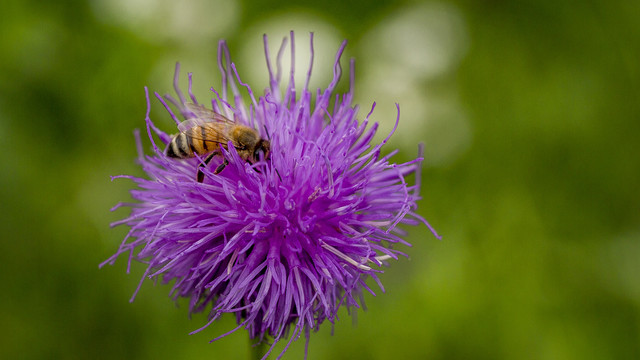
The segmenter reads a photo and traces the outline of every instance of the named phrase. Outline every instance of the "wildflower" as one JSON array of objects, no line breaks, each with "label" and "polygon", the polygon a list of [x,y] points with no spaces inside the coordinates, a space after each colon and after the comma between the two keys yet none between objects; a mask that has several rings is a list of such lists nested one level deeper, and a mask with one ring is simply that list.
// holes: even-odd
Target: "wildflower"
[{"label": "wildflower", "polygon": [[[264,39],[270,84],[264,95],[256,99],[250,87],[241,81],[224,40],[219,43],[218,62],[222,76],[222,89],[210,103],[214,111],[256,130],[272,144],[270,154],[252,162],[243,160],[231,143],[205,167],[202,156],[181,160],[167,157],[164,150],[172,138],[157,128],[149,118],[149,96],[147,91],[147,132],[153,146],[153,155],[144,155],[137,135],[139,162],[149,178],[121,176],[133,180],[139,187],[130,193],[139,202],[116,205],[132,207],[130,216],[112,225],[129,225],[130,230],[116,253],[104,263],[112,264],[121,253],[129,252],[129,265],[133,259],[149,264],[142,279],[161,279],[165,284],[175,280],[171,293],[174,298],[189,297],[189,313],[208,311],[209,320],[201,331],[225,313],[235,314],[239,326],[219,338],[244,327],[257,342],[274,339],[268,354],[280,339],[290,337],[287,347],[304,332],[308,342],[310,330],[316,331],[325,320],[334,321],[340,306],[359,308],[363,303],[363,290],[374,293],[364,281],[370,276],[383,289],[378,277],[381,265],[404,254],[392,246],[398,243],[410,246],[402,237],[406,232],[396,226],[425,224],[438,237],[434,230],[415,211],[419,196],[421,152],[415,160],[401,164],[390,163],[390,159],[397,151],[382,156],[381,151],[391,134],[378,145],[371,144],[378,125],[367,126],[372,110],[361,122],[356,118],[358,107],[352,105],[354,80],[353,59],[350,64],[350,90],[340,96],[333,94],[341,74],[340,61],[346,42],[340,47],[335,59],[333,79],[326,89],[316,91],[315,106],[308,88],[311,66],[300,94],[296,93],[292,64],[288,84],[282,89],[280,60],[288,39],[283,41],[278,53],[276,69],[272,69],[266,35]],[[187,100],[177,85],[180,68],[177,64],[174,84],[178,99],[156,95],[176,122],[180,122],[164,99],[170,101],[185,118],[193,117],[189,103],[199,104],[191,90],[191,73]],[[248,108],[244,104],[239,89],[246,87],[250,101]],[[224,159],[229,162],[219,174],[213,172]],[[410,186],[405,178],[414,173],[416,184]],[[198,168],[204,173],[204,181],[195,181]],[[291,55],[293,60],[295,35],[291,32]],[[163,144],[154,143],[154,132]],[[311,34],[311,51],[313,63],[313,38]]]}]

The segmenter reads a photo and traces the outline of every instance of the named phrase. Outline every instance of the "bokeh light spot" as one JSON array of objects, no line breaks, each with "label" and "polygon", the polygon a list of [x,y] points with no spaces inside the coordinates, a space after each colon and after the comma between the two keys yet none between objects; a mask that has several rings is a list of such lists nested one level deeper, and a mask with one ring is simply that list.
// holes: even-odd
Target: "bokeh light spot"
[{"label": "bokeh light spot", "polygon": [[[427,151],[425,163],[432,166],[448,164],[456,159],[469,146],[472,132],[464,111],[458,101],[452,75],[464,54],[468,45],[463,19],[456,8],[448,4],[428,3],[404,8],[391,15],[368,32],[363,38],[360,58],[363,71],[361,81],[358,85],[360,103],[365,104],[376,100],[377,108],[372,119],[380,123],[381,129],[378,136],[385,136],[393,127],[397,113],[395,102],[399,103],[401,108],[401,122],[394,146],[404,147],[419,142],[425,142]],[[405,151],[416,151],[407,147]]]},{"label": "bokeh light spot", "polygon": [[100,20],[127,28],[133,31],[138,35],[150,41],[160,43],[173,40],[182,45],[195,45],[215,40],[232,30],[237,22],[239,9],[236,1],[230,0],[218,0],[212,1],[202,0],[182,1],[160,0],[92,0],[92,6],[95,14]]}]

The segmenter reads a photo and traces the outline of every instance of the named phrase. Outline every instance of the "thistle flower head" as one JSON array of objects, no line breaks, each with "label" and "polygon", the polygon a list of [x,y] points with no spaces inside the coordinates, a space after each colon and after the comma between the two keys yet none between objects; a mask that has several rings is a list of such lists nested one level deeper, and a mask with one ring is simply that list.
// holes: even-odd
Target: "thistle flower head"
[{"label": "thistle flower head", "polygon": [[[129,226],[130,230],[117,252],[104,263],[113,263],[120,254],[129,252],[129,265],[133,259],[149,264],[142,280],[159,278],[166,283],[174,281],[171,296],[189,298],[189,312],[207,311],[209,320],[201,330],[226,313],[235,314],[239,328],[246,328],[252,338],[262,341],[272,337],[274,344],[288,336],[291,341],[318,328],[325,320],[334,321],[340,306],[361,307],[363,290],[373,293],[365,281],[371,276],[382,289],[378,276],[384,263],[405,254],[394,248],[397,243],[408,245],[398,224],[416,225],[423,223],[438,237],[425,220],[415,213],[419,192],[421,153],[415,160],[400,164],[391,163],[391,158],[397,151],[382,155],[382,149],[391,134],[378,144],[372,144],[378,124],[369,124],[370,111],[362,120],[357,119],[358,107],[352,104],[354,77],[353,60],[350,64],[350,90],[338,96],[334,91],[341,75],[340,61],[346,42],[339,48],[335,59],[333,79],[326,89],[320,89],[313,95],[308,88],[311,64],[302,91],[297,94],[293,66],[287,80],[283,80],[280,63],[287,41],[283,41],[273,69],[265,35],[265,48],[270,86],[257,99],[250,87],[241,81],[224,42],[220,42],[218,62],[222,76],[222,86],[209,105],[199,103],[191,91],[191,73],[187,99],[177,86],[178,70],[176,66],[175,87],[178,98],[157,96],[176,123],[181,123],[165,99],[172,103],[179,114],[188,119],[195,116],[189,103],[208,107],[238,124],[248,126],[270,142],[269,156],[259,155],[258,160],[248,161],[231,141],[218,148],[220,152],[204,167],[205,156],[195,154],[191,159],[168,158],[164,151],[172,138],[154,125],[146,112],[147,134],[153,145],[153,154],[144,156],[138,135],[139,162],[148,177],[121,176],[133,180],[138,187],[130,193],[138,202],[117,205],[131,207],[131,215],[117,223]],[[241,93],[243,87],[248,94],[249,106],[244,104]],[[218,174],[213,172],[224,160],[229,163]],[[195,181],[199,168],[205,176],[202,182]],[[405,178],[415,173],[415,184],[410,185]],[[294,36],[291,32],[291,55],[293,64]],[[311,34],[311,51],[313,64],[313,38]],[[154,133],[161,143],[154,142]]]}]

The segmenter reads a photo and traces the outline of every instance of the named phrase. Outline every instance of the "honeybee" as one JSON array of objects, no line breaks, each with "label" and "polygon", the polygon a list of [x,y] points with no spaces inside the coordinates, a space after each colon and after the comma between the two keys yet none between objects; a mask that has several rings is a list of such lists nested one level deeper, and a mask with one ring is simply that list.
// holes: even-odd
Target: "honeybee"
[{"label": "honeybee", "polygon": [[[220,148],[226,149],[230,140],[238,154],[243,160],[251,162],[260,160],[260,152],[266,160],[270,154],[270,141],[262,138],[256,130],[250,127],[238,124],[222,115],[200,105],[188,103],[185,108],[195,115],[178,125],[179,133],[173,137],[165,150],[168,157],[181,159],[207,155],[204,162],[200,164],[196,177],[198,182],[203,182],[204,178],[202,167],[206,166],[214,156],[222,154]],[[224,159],[222,163],[215,169],[214,174],[220,173],[228,164],[228,160]]]}]

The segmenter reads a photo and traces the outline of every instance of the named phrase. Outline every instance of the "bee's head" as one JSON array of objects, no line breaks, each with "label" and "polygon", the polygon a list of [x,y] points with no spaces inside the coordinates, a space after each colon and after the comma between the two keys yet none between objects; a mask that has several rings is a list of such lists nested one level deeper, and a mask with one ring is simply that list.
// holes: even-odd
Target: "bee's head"
[{"label": "bee's head", "polygon": [[253,155],[254,160],[256,161],[260,161],[260,153],[262,153],[264,157],[265,161],[266,160],[270,159],[270,141],[262,139],[261,139],[256,146]]}]

